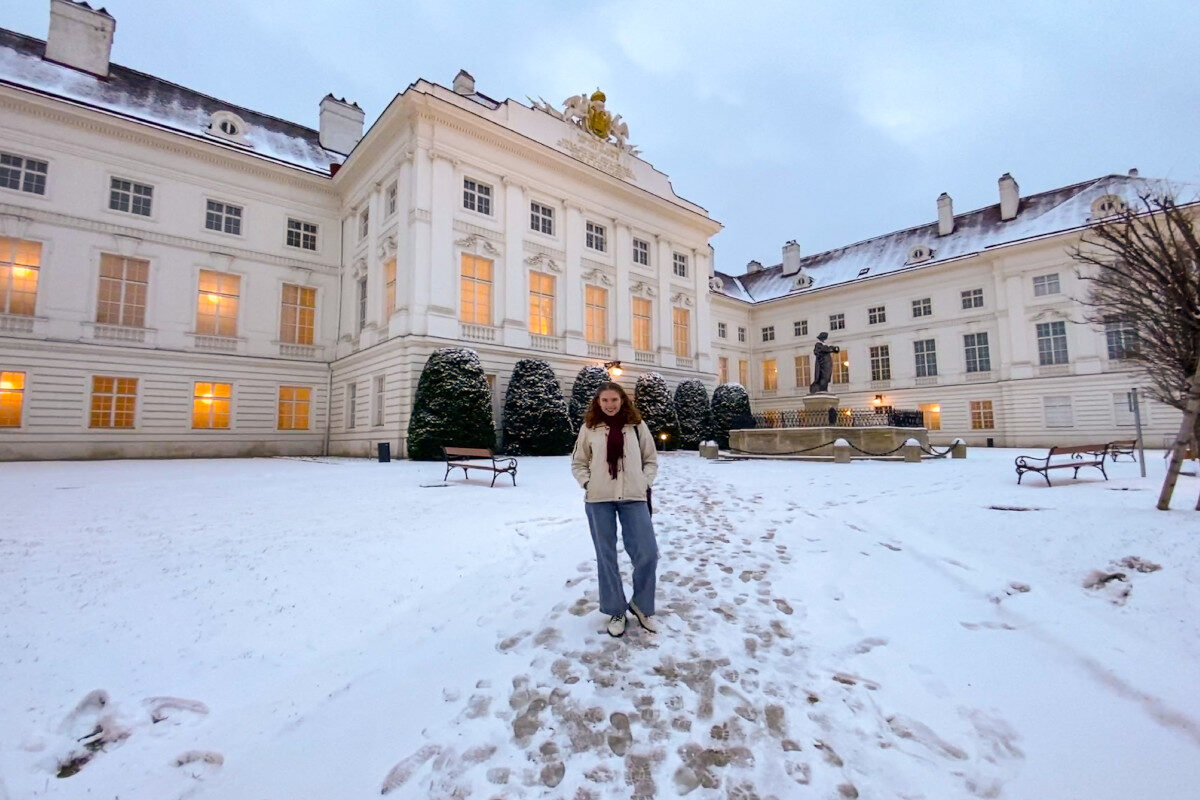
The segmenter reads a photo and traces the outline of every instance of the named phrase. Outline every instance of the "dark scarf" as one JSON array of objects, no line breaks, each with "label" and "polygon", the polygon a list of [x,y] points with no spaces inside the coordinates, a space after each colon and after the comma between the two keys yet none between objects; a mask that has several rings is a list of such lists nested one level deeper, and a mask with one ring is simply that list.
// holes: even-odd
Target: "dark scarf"
[{"label": "dark scarf", "polygon": [[624,427],[627,423],[628,415],[626,409],[623,405],[616,415],[605,418],[608,426],[606,457],[610,475],[613,479],[617,479],[619,462],[623,455],[624,438],[623,433]]}]

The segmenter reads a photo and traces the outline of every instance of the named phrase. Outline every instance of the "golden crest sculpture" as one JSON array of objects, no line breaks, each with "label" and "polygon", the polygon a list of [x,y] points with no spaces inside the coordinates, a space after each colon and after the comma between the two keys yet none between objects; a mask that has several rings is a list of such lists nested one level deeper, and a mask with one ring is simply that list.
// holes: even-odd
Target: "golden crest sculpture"
[{"label": "golden crest sculpture", "polygon": [[614,115],[608,111],[605,105],[607,97],[598,87],[590,96],[584,93],[567,98],[562,104],[562,111],[558,110],[541,98],[536,101],[529,97],[533,107],[572,124],[594,136],[601,141],[615,145],[620,151],[635,155],[639,152],[628,141],[629,131],[626,123],[622,120],[621,115]]}]

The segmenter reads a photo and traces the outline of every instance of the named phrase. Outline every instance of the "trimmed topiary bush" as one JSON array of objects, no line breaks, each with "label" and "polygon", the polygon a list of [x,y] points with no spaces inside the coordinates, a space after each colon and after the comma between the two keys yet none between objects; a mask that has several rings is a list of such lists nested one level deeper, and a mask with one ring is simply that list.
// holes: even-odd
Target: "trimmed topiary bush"
[{"label": "trimmed topiary bush", "polygon": [[574,439],[567,404],[551,365],[546,361],[535,359],[522,359],[516,363],[507,388],[503,413],[503,440],[504,452],[511,455],[564,455],[572,450]]},{"label": "trimmed topiary bush", "polygon": [[711,413],[708,394],[704,385],[700,380],[690,379],[679,383],[674,394],[674,406],[678,421],[680,433],[680,448],[696,450],[701,442],[710,436],[711,422]]},{"label": "trimmed topiary bush", "polygon": [[492,397],[478,353],[466,348],[449,347],[436,350],[431,354],[420,376],[408,430],[407,448],[410,459],[433,460],[443,458],[442,445],[485,448],[494,448],[496,436],[492,413]]},{"label": "trimmed topiary bush", "polygon": [[609,374],[605,368],[593,365],[589,365],[582,368],[577,375],[573,384],[569,407],[570,419],[572,430],[577,432],[582,424],[583,417],[595,393],[601,384],[610,380]]},{"label": "trimmed topiary bush", "polygon": [[[679,424],[666,383],[662,376],[655,372],[648,372],[636,380],[634,397],[635,402],[651,432],[663,449],[672,450],[678,448],[680,441]],[[666,436],[665,442],[661,437],[665,432]]]},{"label": "trimmed topiary bush", "polygon": [[726,383],[715,388],[711,399],[713,436],[721,448],[729,448],[729,429],[737,427],[734,421],[748,417],[753,421],[748,395],[744,387],[736,383]]}]

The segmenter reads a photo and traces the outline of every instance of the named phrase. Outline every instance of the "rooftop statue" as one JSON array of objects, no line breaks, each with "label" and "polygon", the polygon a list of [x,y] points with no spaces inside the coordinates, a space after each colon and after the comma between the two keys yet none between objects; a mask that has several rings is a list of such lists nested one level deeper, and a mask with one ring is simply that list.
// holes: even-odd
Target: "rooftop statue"
[{"label": "rooftop statue", "polygon": [[561,112],[540,97],[537,101],[529,98],[533,108],[543,111],[557,118],[570,123],[607,143],[615,145],[620,151],[635,155],[640,151],[628,142],[629,134],[628,126],[622,119],[621,115],[614,115],[605,108],[606,95],[599,88],[589,96],[586,92],[563,100]]}]

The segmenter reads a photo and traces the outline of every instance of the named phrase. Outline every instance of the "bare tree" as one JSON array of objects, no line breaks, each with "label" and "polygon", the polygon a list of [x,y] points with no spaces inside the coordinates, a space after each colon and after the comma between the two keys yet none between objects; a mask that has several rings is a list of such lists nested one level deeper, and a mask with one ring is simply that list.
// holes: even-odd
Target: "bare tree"
[{"label": "bare tree", "polygon": [[1195,204],[1179,205],[1171,194],[1144,193],[1134,205],[1113,210],[1113,214],[1094,221],[1070,255],[1077,263],[1077,277],[1089,283],[1088,297],[1082,299],[1087,321],[1105,327],[1110,347],[1121,351],[1121,356],[1139,364],[1147,377],[1150,397],[1185,412],[1158,507],[1166,510],[1186,449],[1200,434],[1200,301],[1200,240],[1194,224]]}]

